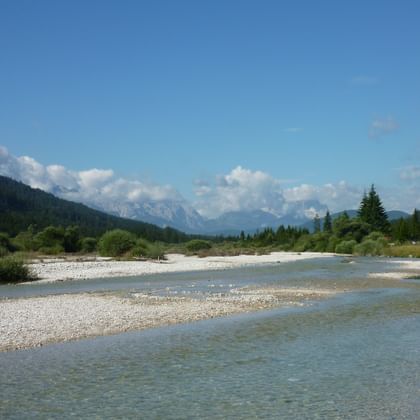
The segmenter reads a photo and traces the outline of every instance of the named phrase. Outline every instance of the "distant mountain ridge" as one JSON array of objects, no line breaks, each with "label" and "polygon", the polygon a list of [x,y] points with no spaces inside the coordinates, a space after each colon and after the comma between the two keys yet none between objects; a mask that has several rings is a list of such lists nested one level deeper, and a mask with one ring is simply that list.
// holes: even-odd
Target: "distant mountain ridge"
[{"label": "distant mountain ridge", "polygon": [[65,200],[39,189],[34,189],[27,185],[4,176],[0,176],[0,231],[6,232],[12,235],[27,229],[29,225],[35,225],[39,230],[49,225],[59,225],[63,226],[78,225],[84,235],[98,236],[108,230],[118,228],[127,230],[140,235],[147,239],[174,242],[188,240],[189,236],[172,228],[162,228],[152,224],[139,221],[115,216],[90,208],[83,204]]},{"label": "distant mountain ridge", "polygon": [[[156,201],[148,200],[136,202],[115,201],[106,201],[96,197],[86,200],[85,205],[63,199],[38,189],[33,189],[26,185],[7,177],[0,176],[0,229],[5,226],[14,226],[13,231],[21,230],[29,224],[45,225],[44,219],[53,221],[53,224],[60,224],[65,225],[82,223],[86,232],[102,230],[117,226],[129,230],[153,232],[157,239],[162,240],[171,236],[175,238],[182,234],[178,231],[201,235],[238,235],[242,230],[246,233],[253,233],[268,227],[276,229],[280,225],[300,226],[313,230],[313,218],[316,213],[325,214],[327,207],[316,200],[289,202],[286,208],[278,212],[268,209],[261,209],[225,212],[216,218],[206,219],[199,214],[189,203],[182,199],[162,200]],[[387,213],[390,220],[407,217],[408,213],[393,210]],[[57,195],[71,196],[68,191],[54,190]],[[43,199],[47,205],[48,209],[45,213],[39,205]],[[357,210],[346,210],[351,218],[357,215]],[[38,205],[33,211],[28,213],[29,203]],[[332,215],[333,219],[344,212],[339,212]],[[16,195],[18,190],[22,196],[19,200]],[[90,221],[86,223],[81,220],[86,217]],[[15,189],[15,195],[10,193]],[[59,205],[56,200],[61,200]],[[63,208],[67,209],[63,214]]]}]

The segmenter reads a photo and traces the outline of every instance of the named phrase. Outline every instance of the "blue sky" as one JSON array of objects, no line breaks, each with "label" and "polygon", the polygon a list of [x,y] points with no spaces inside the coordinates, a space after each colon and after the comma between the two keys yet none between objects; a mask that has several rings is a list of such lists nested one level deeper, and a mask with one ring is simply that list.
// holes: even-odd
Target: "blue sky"
[{"label": "blue sky", "polygon": [[44,165],[59,164],[78,172],[92,168],[111,169],[119,176],[160,185],[169,184],[189,200],[195,201],[196,184],[213,185],[217,176],[225,177],[239,166],[253,172],[262,171],[288,188],[309,184],[314,187],[343,182],[361,189],[375,182],[388,198],[397,190],[399,198],[389,199],[389,205],[409,210],[417,203],[412,196],[420,182],[420,24],[420,3],[416,1],[199,1],[43,1],[3,0],[0,5],[0,143],[15,156],[28,155]]}]

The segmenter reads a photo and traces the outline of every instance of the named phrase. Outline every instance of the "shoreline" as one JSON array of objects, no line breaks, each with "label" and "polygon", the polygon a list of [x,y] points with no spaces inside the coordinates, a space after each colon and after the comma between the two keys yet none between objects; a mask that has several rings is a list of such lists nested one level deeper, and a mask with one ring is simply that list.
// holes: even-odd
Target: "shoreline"
[{"label": "shoreline", "polygon": [[[276,286],[249,286],[222,293],[200,292],[185,296],[154,295],[131,291],[117,292],[85,292],[32,297],[0,298],[0,352],[34,348],[50,344],[122,333],[198,321],[207,319],[276,308],[283,308],[309,305],[318,300],[325,299],[348,290],[333,288],[295,288]],[[118,261],[102,259],[91,261],[75,261],[59,259],[50,259],[32,264],[44,278],[31,284],[123,276],[139,276],[149,274],[228,269],[240,267],[269,265],[317,258],[336,256],[332,254],[305,253],[303,254],[282,252],[259,256],[208,257],[202,258],[171,254],[164,262],[140,261]],[[369,273],[368,277],[400,279],[419,273],[420,261],[393,260],[397,270],[390,273]],[[20,283],[26,285],[32,283]]]},{"label": "shoreline", "polygon": [[136,331],[244,313],[254,312],[266,309],[305,306],[316,300],[325,299],[340,292],[334,290],[281,288],[272,287],[266,288],[245,287],[233,290],[229,293],[204,294],[194,297],[175,297],[151,295],[140,293],[130,293],[122,297],[114,293],[88,293],[68,294],[0,300],[0,304],[2,315],[0,319],[0,352],[34,348],[50,344],[111,335],[132,331]]},{"label": "shoreline", "polygon": [[256,266],[268,264],[284,263],[316,258],[325,258],[337,255],[330,253],[320,253],[275,252],[265,255],[249,255],[208,257],[200,258],[196,256],[185,256],[181,254],[168,254],[166,260],[156,261],[121,261],[98,258],[93,261],[69,261],[58,258],[48,258],[46,262],[40,261],[32,262],[29,267],[39,279],[28,283],[20,283],[25,285],[63,281],[81,280],[99,278],[128,277],[152,274],[199,271],[221,270],[249,266]]},{"label": "shoreline", "polygon": [[[337,290],[304,289],[265,287],[246,287],[239,289],[232,289],[226,293],[199,293],[187,297],[151,295],[141,293],[127,292],[123,296],[117,292],[60,294],[35,297],[26,297],[7,299],[0,299],[0,351],[9,351],[33,348],[49,344],[107,335],[190,322],[267,309],[307,305],[309,300],[323,299],[335,294]],[[245,255],[225,257],[211,257],[201,258],[170,253],[167,260],[161,262],[145,261],[115,261],[100,258],[94,261],[72,261],[54,258],[30,264],[31,269],[43,279],[22,285],[101,278],[135,276],[163,273],[221,270],[240,267],[282,263],[316,258],[334,256],[331,254],[278,252],[267,255]]]}]

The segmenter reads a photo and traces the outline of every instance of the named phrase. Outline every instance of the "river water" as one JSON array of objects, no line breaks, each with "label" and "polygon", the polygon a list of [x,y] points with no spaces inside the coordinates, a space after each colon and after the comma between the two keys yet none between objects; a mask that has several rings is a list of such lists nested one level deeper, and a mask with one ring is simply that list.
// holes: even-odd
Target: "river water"
[{"label": "river water", "polygon": [[159,275],[127,279],[105,279],[46,285],[0,286],[0,296],[27,296],[84,291],[112,290],[118,292],[137,290],[158,293],[199,293],[245,286],[273,284],[298,287],[318,287],[346,289],[345,293],[306,306],[257,312],[138,332],[47,346],[39,349],[0,353],[0,418],[143,418],[160,419],[213,418],[370,419],[420,419],[420,280],[404,281],[367,278],[369,272],[392,271],[396,268],[386,260],[363,258],[352,260],[331,258],[234,270],[181,274]]}]

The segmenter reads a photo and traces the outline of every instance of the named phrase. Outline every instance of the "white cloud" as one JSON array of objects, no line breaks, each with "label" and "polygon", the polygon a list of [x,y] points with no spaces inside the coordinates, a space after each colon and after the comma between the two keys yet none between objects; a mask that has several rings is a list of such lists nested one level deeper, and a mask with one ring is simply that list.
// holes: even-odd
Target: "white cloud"
[{"label": "white cloud", "polygon": [[114,172],[111,170],[103,170],[94,168],[94,169],[87,170],[78,172],[77,177],[78,175],[80,185],[85,188],[99,188],[107,183],[114,176]]},{"label": "white cloud", "polygon": [[37,188],[60,195],[60,197],[100,207],[109,202],[114,201],[119,204],[146,201],[183,200],[180,194],[170,186],[156,185],[135,180],[120,178],[116,179],[112,169],[99,169],[95,168],[82,171],[72,171],[60,165],[54,165],[44,166],[32,158],[26,156],[16,157],[10,154],[6,148],[0,146],[0,174],[13,178],[31,186]]},{"label": "white cloud", "polygon": [[216,217],[223,213],[233,211],[249,211],[264,208],[269,209],[276,214],[282,215],[284,212],[284,207],[285,201],[281,186],[282,182],[261,171],[253,171],[238,166],[228,174],[216,177],[216,184],[212,186],[206,185],[200,185],[195,191],[196,195],[199,199],[195,206],[201,215],[212,218]]},{"label": "white cloud", "polygon": [[391,116],[383,118],[376,118],[371,122],[368,133],[369,138],[373,139],[378,138],[396,131],[399,127],[398,122]]},{"label": "white cloud", "polygon": [[411,181],[416,180],[420,178],[420,166],[408,166],[406,167],[401,169],[400,174],[400,179],[406,181]]},{"label": "white cloud", "polygon": [[[303,184],[285,188],[284,180],[278,179],[262,171],[252,170],[238,166],[227,174],[217,176],[213,182],[199,180],[195,182],[195,192],[196,200],[194,207],[203,217],[214,218],[229,211],[250,211],[262,209],[280,217],[289,214],[305,215],[312,218],[317,211],[322,216],[327,207],[332,212],[358,208],[364,188],[351,185],[344,181],[319,185]],[[111,169],[91,169],[83,171],[72,171],[60,165],[45,166],[28,156],[16,157],[10,154],[6,148],[0,146],[0,173],[30,185],[58,195],[67,199],[84,203],[99,208],[115,211],[124,207],[134,208],[141,203],[163,203],[168,200],[186,204],[185,200],[176,189],[168,185],[159,185],[117,177]],[[420,178],[420,166],[412,166],[401,169],[400,178],[409,182],[402,188],[381,188],[377,189],[387,209],[399,209],[411,212],[414,207],[420,207],[420,186],[415,181]]]},{"label": "white cloud", "polygon": [[280,217],[292,213],[299,213],[308,217],[312,217],[317,213],[324,213],[327,207],[332,211],[339,211],[345,209],[357,208],[363,193],[362,189],[354,187],[343,181],[336,184],[327,184],[319,186],[304,184],[290,188],[282,188],[283,182],[266,173],[259,171],[253,171],[238,166],[227,175],[217,176],[215,186],[200,186],[195,192],[197,197],[196,208],[203,216],[214,218],[225,212],[234,211],[250,211],[258,209],[263,209]]},{"label": "white cloud", "polygon": [[307,201],[316,200],[324,204],[333,212],[340,211],[344,209],[353,209],[358,207],[363,191],[362,189],[350,185],[344,181],[334,184],[329,183],[319,186],[304,184],[295,187],[289,188],[284,191],[284,196],[288,202],[301,201]]}]

